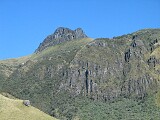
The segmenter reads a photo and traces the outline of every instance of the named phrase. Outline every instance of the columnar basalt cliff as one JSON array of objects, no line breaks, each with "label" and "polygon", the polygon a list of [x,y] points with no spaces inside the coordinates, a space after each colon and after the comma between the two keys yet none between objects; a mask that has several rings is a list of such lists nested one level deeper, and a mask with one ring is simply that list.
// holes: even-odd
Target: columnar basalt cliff
[{"label": "columnar basalt cliff", "polygon": [[[77,53],[75,57],[70,64],[70,68],[68,78],[69,83],[67,88],[69,88],[73,95],[81,94],[89,97],[94,100],[98,100],[109,101],[122,96],[143,99],[148,93],[149,95],[148,91],[154,91],[158,88],[159,78],[155,78],[155,76],[150,73],[155,73],[155,71],[149,67],[155,68],[157,61],[154,57],[146,57],[147,54],[151,52],[149,47],[150,46],[144,43],[146,42],[144,38],[137,38],[136,40],[132,39],[132,35],[128,35],[119,39],[118,38],[112,39],[98,39],[86,45],[84,49]],[[157,38],[149,38],[151,43]]]},{"label": "columnar basalt cliff", "polygon": [[[67,28],[58,28],[54,33],[46,38],[40,45],[36,51],[36,53],[24,60],[17,59],[16,66],[8,64],[8,61],[2,61],[1,66],[6,72],[1,70],[7,82],[7,84],[3,81],[4,84],[0,86],[1,89],[23,99],[30,99],[33,104],[48,113],[53,115],[52,111],[56,111],[58,107],[57,105],[61,105],[60,99],[65,101],[79,97],[83,97],[88,98],[94,101],[99,101],[108,102],[113,101],[119,98],[127,98],[139,100],[145,99],[146,97],[159,91],[160,69],[160,29],[147,29],[138,31],[134,33],[112,38],[113,39],[104,38],[100,38],[93,40],[89,38],[84,34],[83,30],[79,28],[74,31]],[[40,99],[42,104],[37,103]]]}]

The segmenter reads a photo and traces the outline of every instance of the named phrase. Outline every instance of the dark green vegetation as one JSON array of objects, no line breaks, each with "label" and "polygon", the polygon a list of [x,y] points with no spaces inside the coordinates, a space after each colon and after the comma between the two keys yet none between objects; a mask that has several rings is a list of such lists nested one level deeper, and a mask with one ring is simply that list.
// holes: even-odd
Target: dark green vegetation
[{"label": "dark green vegetation", "polygon": [[144,100],[146,101],[135,101],[131,99],[126,99],[125,98],[112,102],[106,103],[98,101],[85,100],[81,100],[81,99],[77,102],[75,102],[75,107],[80,109],[77,110],[77,116],[74,118],[79,118],[83,120],[94,120],[92,119],[99,120],[109,120],[107,119],[114,120],[133,120],[151,120],[151,119],[155,120],[159,120],[159,116],[160,110],[158,107],[154,106],[154,103],[151,101],[154,100],[149,98]]},{"label": "dark green vegetation", "polygon": [[[108,119],[131,119],[158,120],[160,116],[160,84],[159,86],[160,80],[160,29],[144,29],[146,30],[141,30],[134,33],[112,38],[114,39],[101,38],[93,40],[89,38],[68,39],[68,34],[70,34],[72,38],[75,33],[71,34],[67,31],[66,35],[61,35],[61,33],[55,33],[61,36],[60,37],[58,43],[49,39],[39,46],[39,51],[30,56],[10,60],[0,61],[0,90],[11,94],[16,97],[23,99],[29,99],[33,105],[45,112],[57,118],[64,119],[80,119],[85,120],[93,119],[97,120]],[[67,41],[62,41],[64,40],[63,36],[67,37]],[[63,28],[60,32],[65,33]],[[85,36],[82,33],[81,36]]]}]

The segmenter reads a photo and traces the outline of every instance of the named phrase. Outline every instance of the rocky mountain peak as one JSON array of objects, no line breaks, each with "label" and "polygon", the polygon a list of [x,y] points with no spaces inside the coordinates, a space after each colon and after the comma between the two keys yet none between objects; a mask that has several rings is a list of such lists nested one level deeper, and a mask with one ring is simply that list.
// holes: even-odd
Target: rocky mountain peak
[{"label": "rocky mountain peak", "polygon": [[72,30],[68,28],[62,27],[60,27],[56,29],[54,33],[46,37],[44,40],[39,46],[35,52],[36,53],[40,52],[47,48],[48,47],[58,44],[63,42],[68,41],[75,39],[83,38],[87,38],[87,36],[82,29],[83,28],[78,28],[74,30]]}]

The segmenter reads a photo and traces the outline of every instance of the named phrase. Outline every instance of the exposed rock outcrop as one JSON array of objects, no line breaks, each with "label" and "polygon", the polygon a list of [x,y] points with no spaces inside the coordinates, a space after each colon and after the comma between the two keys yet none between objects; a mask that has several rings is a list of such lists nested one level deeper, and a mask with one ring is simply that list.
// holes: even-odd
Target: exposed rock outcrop
[{"label": "exposed rock outcrop", "polygon": [[35,52],[36,53],[40,52],[47,48],[48,47],[53,46],[60,43],[71,40],[76,39],[83,38],[87,38],[87,36],[81,28],[77,28],[76,30],[72,30],[68,28],[60,27],[56,29],[54,33],[46,37],[44,40],[39,46]]}]

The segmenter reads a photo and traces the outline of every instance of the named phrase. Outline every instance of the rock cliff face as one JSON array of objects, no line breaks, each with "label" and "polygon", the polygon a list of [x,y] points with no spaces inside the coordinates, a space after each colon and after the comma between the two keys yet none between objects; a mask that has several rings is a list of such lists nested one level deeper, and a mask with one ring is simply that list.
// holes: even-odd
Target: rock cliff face
[{"label": "rock cliff face", "polygon": [[38,49],[35,51],[36,53],[40,52],[46,48],[52,46],[56,45],[57,44],[62,43],[62,42],[71,40],[76,39],[83,38],[87,38],[87,37],[81,28],[77,28],[76,30],[72,30],[68,28],[60,27],[56,29],[54,33],[46,37],[43,42],[39,45]]},{"label": "rock cliff face", "polygon": [[[25,63],[22,65],[16,67],[18,68],[10,73],[12,73],[7,79],[7,85],[3,85],[3,90],[8,92],[23,99],[30,99],[32,103],[40,108],[44,111],[50,113],[51,110],[56,108],[56,96],[58,101],[60,99],[66,99],[61,96],[67,96],[68,99],[76,97],[86,97],[91,99],[95,101],[104,101],[102,102],[112,101],[118,98],[123,98],[144,99],[145,97],[158,91],[160,86],[159,84],[160,76],[159,78],[160,70],[160,29],[149,29],[138,31],[134,33],[117,37],[111,39],[105,38],[101,38],[93,40],[85,37],[87,37],[81,29],[77,29],[74,31],[70,30],[70,29],[58,28],[53,35],[47,37],[41,45],[37,48],[36,53]],[[54,45],[54,50],[49,47]],[[38,104],[39,99],[42,104]],[[67,42],[62,44],[63,41],[69,41]],[[55,44],[59,44],[58,46]],[[72,40],[77,39],[79,40]],[[47,50],[44,49],[48,48]]]},{"label": "rock cliff face", "polygon": [[135,41],[134,35],[125,36],[121,38],[109,39],[98,39],[92,42],[85,46],[83,50],[77,53],[75,57],[70,64],[70,68],[67,72],[68,74],[66,83],[63,83],[61,87],[67,86],[67,89],[70,89],[72,95],[76,95],[81,94],[89,97],[94,100],[99,100],[108,101],[113,100],[118,97],[128,97],[142,99],[152,91],[151,93],[155,92],[159,86],[158,87],[159,81],[159,77],[156,78],[154,75],[157,72],[153,69],[160,64],[156,58],[148,54],[154,52],[151,49],[150,43],[154,43],[154,44],[158,43],[157,38],[147,37],[148,41],[139,35],[136,34],[137,37]]}]

